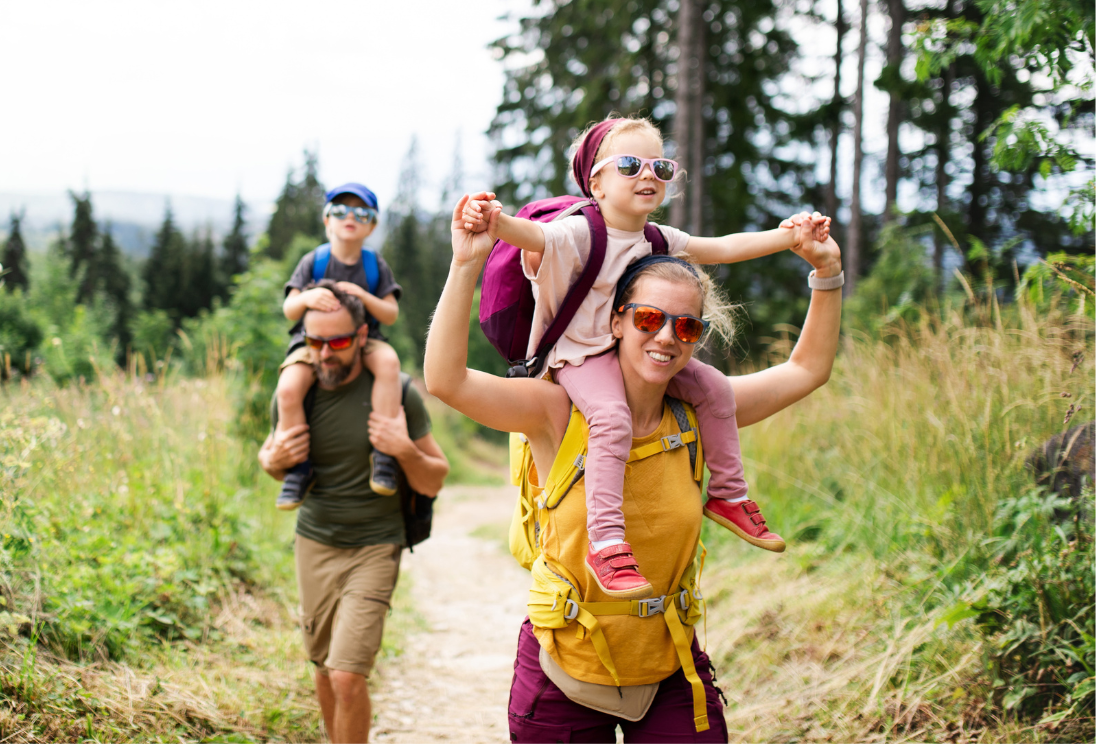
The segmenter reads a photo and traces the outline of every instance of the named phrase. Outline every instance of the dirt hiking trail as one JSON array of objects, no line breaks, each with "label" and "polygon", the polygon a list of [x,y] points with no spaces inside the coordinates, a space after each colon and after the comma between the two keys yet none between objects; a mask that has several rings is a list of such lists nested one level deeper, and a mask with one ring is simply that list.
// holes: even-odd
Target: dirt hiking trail
[{"label": "dirt hiking trail", "polygon": [[404,556],[400,580],[408,582],[414,610],[421,622],[413,622],[401,644],[404,652],[397,658],[380,661],[375,675],[373,742],[428,742],[432,741],[493,742],[508,741],[507,706],[519,627],[525,615],[530,575],[518,566],[502,542],[518,491],[512,486],[457,486],[444,489],[437,502],[431,538]]}]

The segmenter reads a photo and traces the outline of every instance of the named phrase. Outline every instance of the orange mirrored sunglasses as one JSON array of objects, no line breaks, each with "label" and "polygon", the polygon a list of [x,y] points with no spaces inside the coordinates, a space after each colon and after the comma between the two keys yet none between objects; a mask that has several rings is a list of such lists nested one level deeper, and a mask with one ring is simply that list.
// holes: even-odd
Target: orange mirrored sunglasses
[{"label": "orange mirrored sunglasses", "polygon": [[633,303],[629,303],[619,307],[617,312],[623,312],[629,308],[633,309],[632,321],[635,328],[645,333],[657,333],[670,320],[675,336],[684,343],[695,344],[700,340],[709,325],[710,321],[686,315],[677,316],[671,315],[656,307]]}]

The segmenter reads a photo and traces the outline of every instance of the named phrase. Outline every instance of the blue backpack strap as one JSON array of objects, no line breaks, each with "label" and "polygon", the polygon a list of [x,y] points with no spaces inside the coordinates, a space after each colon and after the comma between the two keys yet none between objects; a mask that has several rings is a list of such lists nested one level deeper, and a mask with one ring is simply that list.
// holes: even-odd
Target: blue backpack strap
[{"label": "blue backpack strap", "polygon": [[312,281],[317,282],[324,277],[331,255],[331,248],[330,243],[326,243],[316,248],[312,270]]},{"label": "blue backpack strap", "polygon": [[375,295],[379,284],[379,262],[377,254],[373,250],[363,247],[361,261],[366,274],[367,282],[367,288],[370,293]]}]

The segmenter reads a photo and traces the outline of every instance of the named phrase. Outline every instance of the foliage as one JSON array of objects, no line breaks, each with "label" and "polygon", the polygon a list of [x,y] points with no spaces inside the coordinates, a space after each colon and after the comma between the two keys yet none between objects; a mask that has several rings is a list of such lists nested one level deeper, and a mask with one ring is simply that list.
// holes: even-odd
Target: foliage
[{"label": "foliage", "polygon": [[42,329],[27,310],[25,296],[22,290],[0,287],[0,378],[7,378],[9,374],[8,364],[26,375],[31,372],[33,365],[29,360],[30,354],[37,348],[43,337]]},{"label": "foliage", "polygon": [[878,254],[870,273],[858,283],[856,294],[848,300],[844,310],[846,331],[865,331],[876,337],[882,331],[902,323],[916,324],[921,317],[924,307],[935,297],[933,276],[923,239],[926,231],[900,227],[896,220],[882,230],[877,246]]},{"label": "foliage", "polygon": [[1092,255],[1073,255],[1059,253],[1048,256],[1046,261],[1035,262],[1025,269],[1018,291],[1037,307],[1044,308],[1062,298],[1071,303],[1077,314],[1096,313],[1096,258]]},{"label": "foliage", "polygon": [[69,195],[74,205],[74,216],[68,237],[62,241],[67,259],[71,277],[78,277],[76,301],[82,303],[90,301],[93,297],[100,270],[97,253],[98,241],[98,227],[93,218],[93,209],[90,193],[85,191],[82,196],[70,190]]},{"label": "foliage", "polygon": [[165,209],[164,218],[142,271],[142,277],[145,285],[143,306],[147,310],[163,310],[177,328],[183,318],[194,317],[202,310],[208,309],[219,292],[213,241],[210,232],[198,233],[189,242],[176,225],[172,211],[169,204]]},{"label": "foliage", "polygon": [[318,159],[316,153],[305,150],[304,173],[299,181],[294,181],[292,169],[288,174],[282,191],[275,202],[275,211],[270,220],[267,230],[268,241],[265,248],[265,255],[276,260],[283,260],[290,245],[297,235],[304,235],[311,239],[314,246],[325,241],[325,231],[322,219],[325,189],[318,179]]},{"label": "foliage", "polygon": [[916,42],[918,51],[917,72],[921,81],[942,71],[973,48],[973,59],[988,82],[997,87],[1017,69],[1045,81],[1037,97],[998,111],[992,121],[983,122],[986,131],[974,133],[994,142],[991,162],[996,169],[1020,174],[1035,166],[1044,179],[1053,173],[1064,174],[1087,169],[1086,184],[1072,186],[1065,205],[1072,231],[1078,235],[1091,233],[1096,212],[1092,183],[1093,159],[1082,155],[1076,145],[1076,136],[1090,136],[1093,118],[1093,67],[1096,57],[1093,32],[1096,15],[1091,4],[1080,0],[974,0],[975,13],[952,19],[941,19],[920,25]]},{"label": "foliage", "polygon": [[22,215],[13,212],[10,217],[9,231],[3,249],[0,253],[0,287],[5,285],[11,288],[21,288],[24,292],[28,289],[29,280],[26,251],[21,229]]},{"label": "foliage", "polygon": [[1079,499],[1058,498],[1037,488],[1000,502],[994,522],[993,536],[985,542],[993,561],[986,575],[943,618],[950,623],[971,617],[988,639],[987,660],[999,704],[1006,710],[1037,718],[1050,709],[1048,719],[1055,722],[1094,716],[1093,703],[1096,692],[1096,598],[1093,571],[1092,489]]}]

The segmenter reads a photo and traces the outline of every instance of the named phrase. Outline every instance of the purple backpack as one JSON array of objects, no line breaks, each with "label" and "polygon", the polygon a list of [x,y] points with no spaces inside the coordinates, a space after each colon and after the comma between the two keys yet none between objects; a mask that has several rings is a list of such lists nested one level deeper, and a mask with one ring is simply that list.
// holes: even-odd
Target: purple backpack
[{"label": "purple backpack", "polygon": [[[547,354],[562,335],[588,293],[604,261],[607,243],[606,225],[598,207],[592,200],[573,196],[561,196],[536,201],[525,205],[516,216],[538,222],[551,222],[580,212],[588,219],[591,235],[591,251],[586,265],[562,302],[558,313],[549,324],[532,357],[526,359],[535,305],[531,283],[521,270],[521,249],[501,240],[497,240],[486,263],[481,290],[479,316],[481,327],[488,340],[511,365],[506,377],[535,377],[539,375]],[[653,245],[653,253],[666,254],[668,247],[665,238],[656,225],[645,223],[644,236]]]}]

